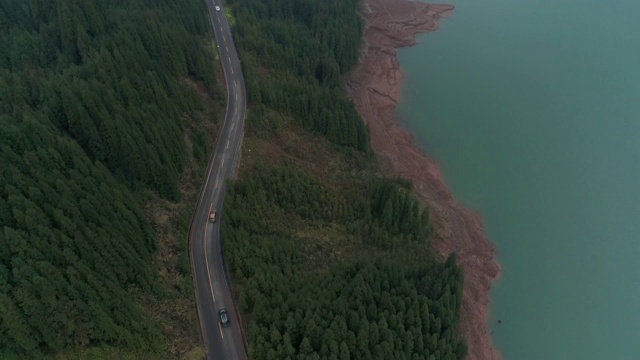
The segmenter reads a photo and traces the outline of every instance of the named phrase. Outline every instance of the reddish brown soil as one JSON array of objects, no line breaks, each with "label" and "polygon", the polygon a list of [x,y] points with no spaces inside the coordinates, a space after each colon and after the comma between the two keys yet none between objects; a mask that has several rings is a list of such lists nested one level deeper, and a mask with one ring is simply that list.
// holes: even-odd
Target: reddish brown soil
[{"label": "reddish brown soil", "polygon": [[428,4],[403,0],[366,0],[361,12],[366,20],[365,38],[367,42],[360,65],[347,79],[346,88],[361,115],[370,127],[373,148],[383,163],[387,174],[393,176],[399,175],[412,180],[416,191],[425,201],[430,211],[435,230],[434,245],[438,253],[444,257],[453,251],[457,252],[459,264],[463,267],[465,276],[462,307],[460,333],[468,344],[468,360],[500,359],[500,355],[493,347],[487,324],[489,301],[489,291],[493,280],[498,276],[500,269],[494,258],[496,249],[483,234],[483,226],[479,216],[456,203],[437,166],[414,142],[412,135],[397,124],[395,109],[400,96],[402,75],[396,55],[396,48],[416,44],[415,34],[435,30],[438,20],[453,13],[453,6]]}]

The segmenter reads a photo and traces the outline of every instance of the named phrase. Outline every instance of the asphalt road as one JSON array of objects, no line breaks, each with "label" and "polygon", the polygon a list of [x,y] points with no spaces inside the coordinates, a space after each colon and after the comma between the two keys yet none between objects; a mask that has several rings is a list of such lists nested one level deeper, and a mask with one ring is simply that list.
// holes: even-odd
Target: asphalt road
[{"label": "asphalt road", "polygon": [[[215,6],[223,7],[219,1],[207,0],[210,20],[218,46],[219,60],[223,68],[227,90],[227,106],[224,120],[216,141],[214,152],[210,160],[205,181],[202,187],[197,207],[191,226],[189,237],[192,269],[195,283],[197,305],[202,337],[207,353],[207,360],[247,359],[247,354],[230,288],[223,260],[220,238],[220,224],[223,219],[221,211],[224,197],[226,181],[232,174],[238,161],[242,142],[246,112],[246,90],[239,60],[228,22],[223,9],[217,13]],[[218,311],[223,308],[227,309],[230,320],[230,327],[220,327]],[[208,222],[210,210],[217,210],[217,222]]]}]

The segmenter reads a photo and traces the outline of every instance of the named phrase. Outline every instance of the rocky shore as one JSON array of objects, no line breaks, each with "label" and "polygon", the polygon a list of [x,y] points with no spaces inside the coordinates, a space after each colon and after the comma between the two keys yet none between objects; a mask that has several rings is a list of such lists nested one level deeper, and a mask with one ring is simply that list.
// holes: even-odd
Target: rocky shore
[{"label": "rocky shore", "polygon": [[383,163],[387,174],[391,176],[401,176],[412,180],[415,190],[424,200],[429,208],[435,230],[434,247],[443,258],[454,250],[458,255],[458,263],[463,267],[465,277],[461,317],[460,334],[468,344],[468,360],[500,359],[499,353],[493,346],[487,323],[489,304],[489,290],[494,279],[498,276],[500,269],[494,258],[496,251],[494,246],[484,235],[482,223],[478,215],[457,204],[450,189],[446,185],[436,164],[415,144],[412,136],[398,124],[396,117],[396,106],[400,97],[402,74],[397,58],[396,48],[414,45],[416,41],[416,34],[436,30],[438,20],[453,13],[453,5],[429,4],[404,0],[364,0],[362,14],[366,20],[365,37],[366,42],[360,66],[346,80],[347,92],[354,101],[359,112],[370,128],[372,147]]}]

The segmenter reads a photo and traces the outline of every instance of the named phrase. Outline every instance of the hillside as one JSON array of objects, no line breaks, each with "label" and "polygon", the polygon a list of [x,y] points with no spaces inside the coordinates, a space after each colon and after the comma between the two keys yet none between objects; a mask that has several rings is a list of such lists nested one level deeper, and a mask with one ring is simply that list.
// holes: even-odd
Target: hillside
[{"label": "hillside", "polygon": [[[204,2],[180,0],[155,4],[145,1],[6,0],[0,3],[0,196],[0,358],[111,359],[197,358],[201,357],[186,239],[195,199],[223,106],[224,92],[215,59]],[[431,218],[405,180],[383,178],[370,147],[369,132],[343,89],[343,77],[357,64],[362,44],[363,21],[356,13],[358,1],[237,0],[230,5],[235,35],[246,76],[250,107],[239,175],[230,184],[224,207],[223,245],[253,359],[462,359],[467,348],[457,335],[463,276],[453,256],[441,264],[430,251]]]},{"label": "hillside", "polygon": [[381,178],[378,164],[370,148],[368,130],[344,92],[342,79],[357,63],[362,40],[363,23],[357,12],[358,1],[339,2],[272,0],[266,3],[256,0],[240,0],[233,3],[235,34],[247,80],[250,107],[241,171],[226,195],[222,233],[225,256],[231,271],[238,304],[244,315],[251,359],[463,359],[467,348],[457,335],[463,277],[452,255],[444,264],[436,261],[429,244],[430,224],[428,213],[411,191],[411,184],[405,180]]},{"label": "hillside", "polygon": [[[146,1],[5,0],[0,3],[0,249],[0,359],[52,356],[94,358],[152,358],[175,357],[198,345],[185,236],[193,206],[197,179],[211,145],[222,97],[214,71],[206,7],[198,1],[180,0],[154,5]],[[209,88],[206,104],[196,90]]]}]

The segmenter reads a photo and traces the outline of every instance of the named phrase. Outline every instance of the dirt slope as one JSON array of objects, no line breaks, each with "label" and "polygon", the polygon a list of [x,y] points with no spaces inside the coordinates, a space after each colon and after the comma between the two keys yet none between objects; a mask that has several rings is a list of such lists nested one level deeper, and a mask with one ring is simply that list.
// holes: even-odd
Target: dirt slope
[{"label": "dirt slope", "polygon": [[428,4],[403,0],[365,0],[362,13],[366,20],[365,38],[367,42],[361,64],[347,79],[346,88],[361,115],[370,127],[373,148],[383,162],[387,173],[392,176],[398,175],[413,180],[415,190],[428,204],[436,233],[433,245],[443,257],[454,251],[458,253],[458,262],[464,268],[465,279],[461,320],[461,336],[467,341],[469,352],[468,360],[500,359],[500,355],[493,347],[486,320],[489,306],[489,290],[493,280],[498,276],[500,269],[494,258],[496,249],[483,234],[483,226],[479,216],[456,203],[437,166],[414,142],[412,135],[398,125],[395,110],[400,96],[402,75],[396,55],[396,48],[416,44],[415,34],[436,30],[438,20],[453,13],[453,6]]}]

